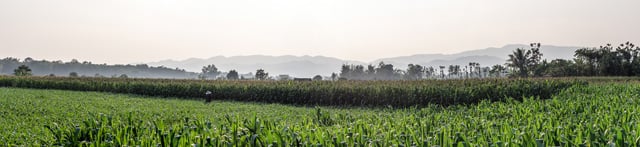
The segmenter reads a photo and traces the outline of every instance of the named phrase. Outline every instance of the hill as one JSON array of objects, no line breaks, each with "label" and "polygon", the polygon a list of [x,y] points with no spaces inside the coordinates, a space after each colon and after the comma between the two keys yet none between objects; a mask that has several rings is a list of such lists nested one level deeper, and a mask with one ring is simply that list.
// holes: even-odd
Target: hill
[{"label": "hill", "polygon": [[71,72],[76,72],[79,76],[102,77],[117,77],[125,73],[128,77],[137,78],[159,78],[182,79],[190,79],[197,78],[197,73],[192,72],[188,72],[182,69],[170,68],[159,66],[155,67],[144,64],[130,65],[117,65],[97,64],[93,64],[87,61],[83,62],[73,61],[69,62],[55,61],[35,60],[28,58],[22,61],[15,58],[5,58],[0,60],[0,75],[7,75],[12,74],[17,67],[21,65],[28,65],[32,71],[32,74],[36,76],[46,76],[52,74],[56,76],[69,76]]}]

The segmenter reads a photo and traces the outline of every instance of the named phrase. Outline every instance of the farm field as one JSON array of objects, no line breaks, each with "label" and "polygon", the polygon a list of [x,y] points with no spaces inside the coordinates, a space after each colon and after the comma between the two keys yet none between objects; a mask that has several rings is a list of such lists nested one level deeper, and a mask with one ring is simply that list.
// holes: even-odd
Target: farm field
[{"label": "farm field", "polygon": [[[483,100],[502,101],[508,98],[536,97],[546,99],[563,90],[574,85],[587,85],[586,79],[565,79],[561,78],[547,79],[478,79],[456,80],[430,80],[408,81],[319,81],[307,82],[285,81],[273,81],[201,80],[140,79],[114,78],[76,78],[54,77],[20,77],[0,76],[0,87],[8,87],[86,91],[92,91],[131,94],[165,97],[174,97],[182,99],[203,99],[205,91],[213,91],[213,99],[224,100],[231,100],[245,102],[257,102],[287,104],[301,106],[389,107],[402,108],[435,104],[444,106],[466,104],[474,104]],[[589,81],[602,81],[621,80],[607,78],[605,79],[589,79]]]},{"label": "farm field", "polygon": [[88,0],[64,1],[40,0],[0,0],[0,147],[640,147],[640,44],[640,18],[640,0],[603,1],[599,0],[547,0],[488,1],[470,0],[415,0],[331,1],[279,0],[242,1],[224,0],[128,0],[110,1]]},{"label": "farm field", "polygon": [[31,146],[45,145],[82,146],[110,146],[115,145],[138,146],[343,146],[559,146],[640,146],[640,84],[627,82],[601,82],[597,84],[575,84],[562,90],[546,99],[537,99],[533,96],[519,100],[504,98],[494,102],[490,99],[484,99],[472,104],[430,105],[403,108],[322,106],[318,107],[218,100],[206,105],[200,99],[186,99],[174,97],[160,97],[94,92],[25,89],[0,87],[0,146],[24,145]]}]

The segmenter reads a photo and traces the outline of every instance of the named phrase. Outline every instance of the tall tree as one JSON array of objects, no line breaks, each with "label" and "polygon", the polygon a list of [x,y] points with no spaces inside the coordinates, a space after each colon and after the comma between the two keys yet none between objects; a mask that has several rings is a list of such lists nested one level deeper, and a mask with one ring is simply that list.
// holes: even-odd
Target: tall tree
[{"label": "tall tree", "polygon": [[448,70],[448,75],[447,73],[448,77],[452,77],[450,76],[454,75],[454,69],[455,71],[454,65],[449,65]]},{"label": "tall tree", "polygon": [[20,66],[16,69],[14,71],[14,75],[17,76],[30,76],[32,75],[32,71],[29,67],[25,65],[22,65]]},{"label": "tall tree", "polygon": [[378,78],[376,79],[385,80],[390,80],[394,78],[395,72],[394,66],[391,64],[385,64],[384,62],[380,62],[377,69],[376,70],[376,74]]},{"label": "tall tree", "polygon": [[517,48],[512,54],[508,55],[509,59],[506,61],[508,61],[507,66],[514,68],[516,70],[514,71],[518,76],[523,77],[527,77],[528,75],[528,70],[529,64],[530,64],[528,59],[530,56],[530,51],[526,51],[525,49]]},{"label": "tall tree", "polygon": [[341,67],[341,71],[339,75],[342,78],[351,79],[351,76],[353,71],[351,67],[352,65],[351,66],[346,64],[343,64]]},{"label": "tall tree", "polygon": [[268,79],[268,73],[266,72],[262,69],[259,69],[256,71],[255,78],[259,80],[264,80]]},{"label": "tall tree", "polygon": [[[540,64],[543,55],[540,51],[540,43],[532,43],[530,44],[531,48],[530,49],[531,53],[531,57],[528,59],[531,61],[529,61],[531,65],[530,66],[534,68],[538,67],[538,64]],[[531,69],[534,70],[536,69]]]},{"label": "tall tree", "polygon": [[227,73],[226,77],[227,79],[232,80],[237,80],[239,79],[239,75],[237,71],[235,70],[231,70]]},{"label": "tall tree", "polygon": [[490,72],[489,72],[491,76],[497,77],[501,77],[502,73],[507,69],[505,67],[499,64],[495,64],[497,65],[492,66]]},{"label": "tall tree", "polygon": [[205,66],[203,66],[202,70],[202,74],[203,78],[208,79],[214,79],[222,72],[218,71],[218,68],[213,64]]},{"label": "tall tree", "polygon": [[435,74],[435,69],[431,66],[425,69],[425,73],[427,77],[431,77],[431,79],[434,75],[435,77],[436,72]]},{"label": "tall tree", "polygon": [[374,80],[376,75],[376,70],[374,65],[369,64],[367,67],[367,68],[366,72],[365,70],[367,78],[365,79],[370,80]]},{"label": "tall tree", "polygon": [[489,72],[490,72],[491,68],[489,67],[482,67],[480,71],[481,71],[482,78],[483,77],[487,77]]},{"label": "tall tree", "polygon": [[576,50],[574,55],[576,58],[577,59],[581,61],[587,61],[585,62],[578,62],[581,63],[585,63],[587,66],[585,75],[588,76],[596,75],[597,60],[599,59],[596,52],[595,53],[595,49],[583,48]]},{"label": "tall tree", "polygon": [[423,76],[424,71],[425,71],[423,66],[411,64],[409,64],[405,75],[405,79],[410,80],[417,80],[422,78]]},{"label": "tall tree", "polygon": [[365,80],[366,79],[365,70],[363,65],[356,65],[353,67],[352,74],[352,79],[363,80]]},{"label": "tall tree", "polygon": [[482,71],[481,67],[482,68],[479,63],[475,62],[473,63],[476,65],[474,65],[477,77],[482,78]]},{"label": "tall tree", "polygon": [[444,72],[445,66],[439,66],[441,75],[441,78],[445,79],[443,78],[445,77]]},{"label": "tall tree", "polygon": [[476,62],[470,62],[469,65],[469,69],[470,77],[474,77],[472,76],[475,75],[479,77],[480,75],[480,64]]},{"label": "tall tree", "polygon": [[449,72],[449,76],[456,76],[456,78],[457,78],[461,77],[459,76],[461,69],[460,70],[460,65],[449,65],[448,72]]},{"label": "tall tree", "polygon": [[331,77],[333,81],[337,80],[338,76],[338,74],[334,73],[333,74],[332,72]]},{"label": "tall tree", "polygon": [[510,57],[507,61],[506,65],[514,69],[516,74],[521,77],[528,77],[531,71],[536,69],[538,65],[539,64],[543,54],[539,52],[540,44],[541,43],[532,43],[531,45],[530,43],[531,49],[527,50],[519,48],[516,49],[512,54],[508,55]]},{"label": "tall tree", "polygon": [[469,66],[465,65],[464,71],[465,77],[465,78],[469,78],[470,74],[470,71]]},{"label": "tall tree", "polygon": [[474,72],[473,73],[474,70],[475,62],[469,62],[468,66],[469,68],[468,73],[469,71],[469,73],[468,77],[472,77],[472,76]]},{"label": "tall tree", "polygon": [[600,60],[600,73],[602,73],[607,76],[617,76],[621,74],[622,60],[622,58],[616,54],[611,45],[612,44],[607,44],[606,46],[602,47],[598,50],[600,55],[602,56],[602,60]]}]

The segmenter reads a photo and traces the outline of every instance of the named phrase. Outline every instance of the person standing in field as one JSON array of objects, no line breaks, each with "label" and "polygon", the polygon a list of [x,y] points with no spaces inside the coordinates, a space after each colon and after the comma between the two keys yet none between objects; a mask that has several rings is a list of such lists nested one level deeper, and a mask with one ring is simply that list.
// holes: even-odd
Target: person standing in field
[{"label": "person standing in field", "polygon": [[205,103],[210,103],[212,101],[213,97],[212,92],[210,91],[206,91],[205,96],[206,100]]}]

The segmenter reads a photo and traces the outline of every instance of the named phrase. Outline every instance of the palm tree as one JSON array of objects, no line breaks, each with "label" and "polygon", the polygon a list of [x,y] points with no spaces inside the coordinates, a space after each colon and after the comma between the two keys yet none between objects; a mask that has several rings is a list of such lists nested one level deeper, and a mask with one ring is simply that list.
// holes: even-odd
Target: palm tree
[{"label": "palm tree", "polygon": [[468,65],[469,68],[468,73],[469,71],[469,75],[467,76],[472,77],[474,66],[475,65],[474,62],[469,62],[469,67]]},{"label": "palm tree", "polygon": [[490,71],[490,74],[494,76],[499,77],[501,76],[501,72],[502,74],[504,70],[505,72],[506,68],[504,66],[497,64],[493,66]]},{"label": "palm tree", "polygon": [[460,75],[461,70],[460,65],[455,65],[454,68],[455,69],[454,72],[457,77],[460,78],[459,73]]},{"label": "palm tree", "polygon": [[32,71],[29,67],[25,65],[22,65],[20,66],[16,69],[14,71],[14,75],[17,76],[30,76],[32,75]]},{"label": "palm tree", "polygon": [[477,74],[478,77],[480,77],[480,64],[476,62],[469,62],[469,73],[470,73],[472,74],[470,75]]},{"label": "palm tree", "polygon": [[469,78],[469,67],[467,66],[466,65],[464,69],[465,77],[465,78]]},{"label": "palm tree", "polygon": [[525,51],[524,49],[518,48],[512,52],[514,53],[507,56],[509,56],[508,63],[505,64],[508,66],[516,69],[518,71],[514,71],[521,77],[527,77],[528,75],[529,70],[528,68],[530,60],[529,59],[531,55],[531,51]]},{"label": "palm tree", "polygon": [[481,75],[482,72],[480,64],[476,62],[474,62],[476,68],[477,74],[479,78],[482,78],[482,73]]},{"label": "palm tree", "polygon": [[444,79],[444,72],[445,66],[438,66],[440,67],[440,71],[443,79]]},{"label": "palm tree", "polygon": [[454,69],[455,71],[454,65],[449,65],[448,71],[448,75],[449,79],[454,73],[455,75],[455,73]]}]

